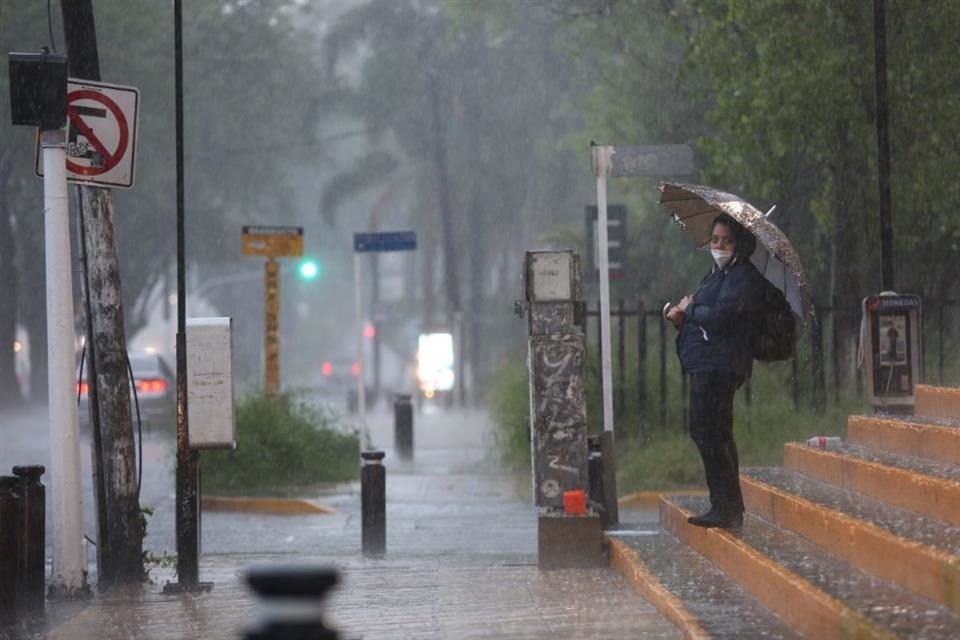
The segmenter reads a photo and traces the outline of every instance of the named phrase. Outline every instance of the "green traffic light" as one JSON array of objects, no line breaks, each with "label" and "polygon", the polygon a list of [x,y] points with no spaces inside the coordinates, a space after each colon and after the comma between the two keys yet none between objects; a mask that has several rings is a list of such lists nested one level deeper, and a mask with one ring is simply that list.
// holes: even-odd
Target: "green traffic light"
[{"label": "green traffic light", "polygon": [[299,273],[302,278],[306,280],[310,280],[314,279],[320,275],[320,268],[317,262],[310,260],[304,260],[299,267]]},{"label": "green traffic light", "polygon": [[300,263],[300,267],[297,270],[303,280],[314,280],[322,274],[322,269],[316,260],[305,260]]}]

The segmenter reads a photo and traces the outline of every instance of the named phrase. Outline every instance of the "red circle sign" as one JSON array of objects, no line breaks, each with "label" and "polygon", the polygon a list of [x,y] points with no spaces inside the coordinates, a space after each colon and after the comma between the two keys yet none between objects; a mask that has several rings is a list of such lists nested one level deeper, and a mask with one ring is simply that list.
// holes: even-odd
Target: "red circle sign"
[{"label": "red circle sign", "polygon": [[[66,163],[68,171],[79,175],[90,176],[100,175],[116,167],[125,154],[129,141],[129,128],[120,107],[111,99],[105,95],[97,91],[86,89],[81,89],[69,93],[67,97],[67,113],[72,127],[76,127],[96,150],[100,153],[104,160],[103,166],[82,166],[71,161],[68,156]],[[116,120],[119,132],[119,139],[115,150],[111,153],[72,106],[74,102],[83,99],[88,99],[100,103],[106,107]]]}]

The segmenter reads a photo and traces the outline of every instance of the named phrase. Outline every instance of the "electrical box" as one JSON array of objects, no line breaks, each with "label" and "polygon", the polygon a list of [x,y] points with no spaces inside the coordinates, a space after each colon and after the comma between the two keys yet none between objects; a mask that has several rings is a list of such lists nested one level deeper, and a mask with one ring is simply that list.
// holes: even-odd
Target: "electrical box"
[{"label": "electrical box", "polygon": [[190,449],[232,449],[236,447],[232,361],[232,320],[228,317],[192,318],[187,320],[186,333],[187,354],[188,438]]},{"label": "electrical box", "polygon": [[863,356],[867,401],[877,409],[889,409],[906,412],[911,411],[915,403],[914,387],[921,381],[922,363],[921,300],[915,295],[886,292],[863,299]]},{"label": "electrical box", "polygon": [[61,128],[66,124],[67,110],[67,59],[65,55],[46,53],[18,53],[12,52],[8,54],[12,124],[37,126],[42,130],[52,130]]}]

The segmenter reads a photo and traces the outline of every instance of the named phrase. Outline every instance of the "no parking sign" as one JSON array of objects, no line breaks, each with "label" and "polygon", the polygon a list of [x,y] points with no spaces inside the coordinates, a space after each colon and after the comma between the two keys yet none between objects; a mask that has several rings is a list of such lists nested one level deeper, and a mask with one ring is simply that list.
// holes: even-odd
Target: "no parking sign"
[{"label": "no parking sign", "polygon": [[[139,92],[137,88],[83,80],[69,79],[67,89],[66,163],[68,182],[127,188],[133,187],[136,132],[138,122]],[[38,143],[34,174],[42,177],[42,162]]]}]

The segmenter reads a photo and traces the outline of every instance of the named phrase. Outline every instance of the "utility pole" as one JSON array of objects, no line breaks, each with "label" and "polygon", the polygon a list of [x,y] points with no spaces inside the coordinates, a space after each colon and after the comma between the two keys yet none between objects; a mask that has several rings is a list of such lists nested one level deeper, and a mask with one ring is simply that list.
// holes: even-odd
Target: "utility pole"
[{"label": "utility pole", "polygon": [[[98,490],[98,556],[100,581],[105,585],[143,581],[144,575],[142,554],[143,534],[141,522],[131,410],[119,267],[113,224],[112,192],[108,189],[81,185],[78,189],[80,224],[84,236],[81,241],[86,258],[84,288],[89,301],[87,322],[89,326],[87,346],[91,371],[96,371],[89,387],[96,393],[99,423],[94,451]],[[74,78],[100,81],[100,72],[92,0],[60,0],[70,72]],[[90,286],[91,281],[100,284],[95,288]]]}]

